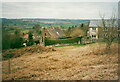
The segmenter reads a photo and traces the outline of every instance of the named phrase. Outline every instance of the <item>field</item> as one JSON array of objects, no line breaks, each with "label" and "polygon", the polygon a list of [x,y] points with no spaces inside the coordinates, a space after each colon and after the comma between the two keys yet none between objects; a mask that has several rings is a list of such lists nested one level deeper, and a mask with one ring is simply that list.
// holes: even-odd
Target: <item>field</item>
[{"label": "field", "polygon": [[[14,58],[11,59],[11,73],[8,73],[8,60],[3,61],[3,72],[2,76],[3,80],[44,80],[117,80],[118,78],[118,52],[117,54],[118,50],[117,51],[118,46],[117,43],[112,44],[112,45],[111,49],[109,53],[104,53],[105,47],[105,43],[92,43],[94,44],[90,44],[82,46],[70,46],[54,47],[54,50],[52,51],[46,51],[42,53],[32,52],[34,53],[26,53],[20,57]],[[47,47],[45,48],[49,48],[51,47]]]},{"label": "field", "polygon": [[42,27],[50,27],[55,26],[53,27],[61,26],[62,29],[67,29],[65,28],[71,27],[80,26],[80,24],[84,23],[85,24],[89,24],[87,23],[91,20],[74,20],[70,19],[72,20],[68,19],[1,19],[4,27],[6,27],[6,30],[11,33],[12,33],[17,29],[21,30],[22,32],[26,33],[36,24],[38,24]]}]

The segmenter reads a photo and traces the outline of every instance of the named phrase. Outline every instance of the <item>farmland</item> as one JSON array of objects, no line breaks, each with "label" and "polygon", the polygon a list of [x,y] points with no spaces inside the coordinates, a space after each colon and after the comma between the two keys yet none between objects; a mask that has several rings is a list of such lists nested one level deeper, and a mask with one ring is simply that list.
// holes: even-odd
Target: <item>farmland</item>
[{"label": "farmland", "polygon": [[15,31],[13,30],[19,29],[24,32],[28,32],[35,24],[38,24],[42,27],[50,27],[55,26],[53,27],[61,26],[62,29],[67,29],[65,28],[71,27],[78,26],[83,23],[86,24],[90,21],[88,20],[74,20],[70,19],[72,20],[68,19],[7,19],[3,18],[2,21],[4,28],[5,26],[9,33],[10,32],[11,33]]}]

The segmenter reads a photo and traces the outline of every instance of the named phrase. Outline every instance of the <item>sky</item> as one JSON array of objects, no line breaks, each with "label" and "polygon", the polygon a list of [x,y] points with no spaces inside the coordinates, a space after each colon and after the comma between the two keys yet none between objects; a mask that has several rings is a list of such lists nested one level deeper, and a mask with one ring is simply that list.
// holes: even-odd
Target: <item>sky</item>
[{"label": "sky", "polygon": [[118,4],[117,0],[115,1],[117,2],[112,2],[114,0],[111,0],[111,2],[95,2],[96,1],[91,2],[87,2],[88,1],[84,2],[75,2],[76,0],[73,2],[53,2],[55,1],[51,2],[32,2],[32,0],[28,2],[24,0],[24,2],[8,2],[5,0],[6,1],[2,2],[2,17],[5,18],[47,18],[64,19],[98,19],[100,18],[100,14],[103,15],[104,13],[105,17],[106,18],[110,18],[113,13],[115,13],[117,17],[118,9]]},{"label": "sky", "polygon": [[120,0],[0,0],[0,1],[5,2],[119,2]]}]

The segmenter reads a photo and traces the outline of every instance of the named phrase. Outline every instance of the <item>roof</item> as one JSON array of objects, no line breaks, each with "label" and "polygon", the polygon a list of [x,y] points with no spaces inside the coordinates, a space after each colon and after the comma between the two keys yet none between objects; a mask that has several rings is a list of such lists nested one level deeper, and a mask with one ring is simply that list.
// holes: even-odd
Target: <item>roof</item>
[{"label": "roof", "polygon": [[24,39],[28,39],[28,34],[24,34],[24,38],[23,36]]},{"label": "roof", "polygon": [[[89,26],[90,27],[103,27],[103,25],[102,20],[91,20]],[[110,23],[109,20],[105,20],[105,23],[106,27],[112,27],[111,21]],[[115,26],[118,26],[117,20],[115,23]]]},{"label": "roof", "polygon": [[49,33],[51,37],[52,38],[56,38],[60,37],[65,36],[65,33],[59,28],[51,27],[53,28],[46,28]]}]

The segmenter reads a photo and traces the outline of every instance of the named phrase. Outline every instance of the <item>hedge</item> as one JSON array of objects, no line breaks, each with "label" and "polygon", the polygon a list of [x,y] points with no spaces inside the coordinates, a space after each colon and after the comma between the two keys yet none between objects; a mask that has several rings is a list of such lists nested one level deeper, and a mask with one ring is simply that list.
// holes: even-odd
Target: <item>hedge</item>
[{"label": "hedge", "polygon": [[75,43],[82,40],[80,39],[82,38],[78,37],[76,38],[64,39],[53,39],[45,38],[45,46],[49,45],[60,44]]}]

